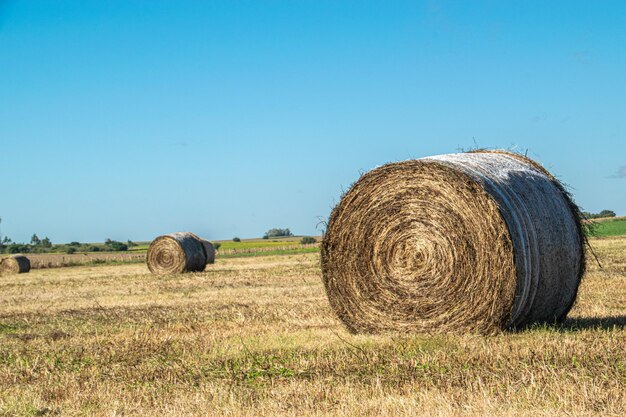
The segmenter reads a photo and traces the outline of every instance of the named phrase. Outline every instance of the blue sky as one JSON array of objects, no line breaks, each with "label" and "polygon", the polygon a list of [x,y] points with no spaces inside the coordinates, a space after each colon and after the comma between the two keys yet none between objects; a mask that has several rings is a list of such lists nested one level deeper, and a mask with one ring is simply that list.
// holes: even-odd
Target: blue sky
[{"label": "blue sky", "polygon": [[28,241],[33,232],[56,241],[146,240],[171,231],[190,230],[211,239],[259,236],[272,227],[289,227],[297,234],[317,234],[318,217],[326,218],[342,192],[364,171],[387,162],[478,147],[515,148],[540,161],[571,187],[577,201],[588,212],[607,208],[626,215],[626,1],[466,1],[196,1],[0,1],[0,167],[2,174],[0,201],[1,232],[18,241]]}]

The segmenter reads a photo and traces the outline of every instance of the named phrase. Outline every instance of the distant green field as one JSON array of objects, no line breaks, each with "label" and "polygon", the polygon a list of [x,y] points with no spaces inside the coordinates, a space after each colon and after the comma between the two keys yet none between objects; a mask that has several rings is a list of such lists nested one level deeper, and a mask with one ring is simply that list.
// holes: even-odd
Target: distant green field
[{"label": "distant green field", "polygon": [[[298,245],[300,244],[301,236],[295,236],[293,237],[266,239],[245,239],[240,242],[236,242],[229,240],[213,241],[221,243],[220,250],[238,250],[270,248],[274,247],[279,248],[287,246]],[[135,252],[146,252],[150,242],[138,242],[138,246],[131,247],[128,251]]]},{"label": "distant green field", "polygon": [[301,237],[295,237],[293,238],[276,240],[272,239],[266,240],[242,240],[241,242],[225,241],[218,241],[221,245],[220,250],[241,249],[266,248],[269,247],[278,247],[291,245],[295,245],[299,244]]},{"label": "distant green field", "polygon": [[318,252],[321,249],[317,246],[313,246],[311,247],[305,247],[290,249],[281,249],[258,252],[239,253],[225,254],[219,254],[218,250],[218,258],[236,258],[245,257],[266,256],[283,255],[287,255]]},{"label": "distant green field", "polygon": [[134,246],[129,248],[128,250],[131,252],[146,252],[148,248],[149,244],[139,244],[138,246]]},{"label": "distant green field", "polygon": [[591,234],[594,236],[602,237],[617,236],[626,235],[626,218],[622,218],[618,219],[612,220],[607,220],[599,222],[593,224],[593,229]]}]

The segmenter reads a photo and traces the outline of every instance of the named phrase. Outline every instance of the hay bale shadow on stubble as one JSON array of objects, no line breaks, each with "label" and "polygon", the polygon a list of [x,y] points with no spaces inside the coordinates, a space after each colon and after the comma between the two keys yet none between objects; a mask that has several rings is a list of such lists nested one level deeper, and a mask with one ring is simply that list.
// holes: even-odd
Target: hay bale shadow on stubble
[{"label": "hay bale shadow on stubble", "polygon": [[581,330],[600,329],[607,330],[622,329],[626,328],[626,315],[614,315],[616,316],[598,317],[590,317],[570,318],[565,320],[558,328],[561,331],[570,331]]},{"label": "hay bale shadow on stubble", "polygon": [[565,333],[589,330],[603,330],[607,331],[622,330],[626,328],[626,315],[613,315],[615,316],[595,317],[588,317],[566,318],[565,320],[551,323],[536,323],[515,327],[508,329],[509,332],[515,333],[539,331],[547,331],[552,332]]}]

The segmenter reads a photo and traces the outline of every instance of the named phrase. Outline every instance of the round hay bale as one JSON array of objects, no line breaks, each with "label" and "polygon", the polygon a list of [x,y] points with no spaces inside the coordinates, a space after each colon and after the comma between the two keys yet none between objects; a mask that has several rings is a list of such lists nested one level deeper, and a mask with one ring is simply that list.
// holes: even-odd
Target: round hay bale
[{"label": "round hay bale", "polygon": [[31,267],[30,260],[26,256],[20,255],[13,255],[0,260],[0,274],[9,274],[28,273]]},{"label": "round hay bale", "polygon": [[522,156],[502,151],[479,151],[470,153],[444,155],[384,165],[365,174],[351,187],[331,213],[321,250],[321,261],[323,280],[331,306],[350,331],[372,333],[394,331],[435,332],[466,331],[489,333],[502,329],[519,327],[538,322],[557,322],[563,320],[575,300],[579,283],[585,267],[583,234],[578,209],[560,183],[536,162]]},{"label": "round hay bale", "polygon": [[179,232],[161,236],[153,240],[148,249],[146,259],[148,268],[152,273],[161,275],[166,274],[172,274],[186,272],[196,272],[203,271],[208,263],[214,263],[215,254],[212,244],[189,232]]}]

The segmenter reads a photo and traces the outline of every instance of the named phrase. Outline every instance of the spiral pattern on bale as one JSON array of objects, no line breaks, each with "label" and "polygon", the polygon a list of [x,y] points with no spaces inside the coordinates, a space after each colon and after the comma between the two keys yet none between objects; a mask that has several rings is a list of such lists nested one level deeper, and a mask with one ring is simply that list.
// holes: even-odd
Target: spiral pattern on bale
[{"label": "spiral pattern on bale", "polygon": [[178,232],[171,234],[160,236],[153,240],[149,246],[146,258],[148,268],[152,273],[160,275],[188,272],[198,272],[203,271],[208,263],[213,263],[215,258],[215,252],[212,244],[190,232]]},{"label": "spiral pattern on bale", "polygon": [[322,277],[331,306],[350,331],[370,333],[393,332],[435,332],[466,331],[487,333],[537,322],[553,322],[562,320],[573,304],[584,268],[584,242],[578,210],[561,184],[536,162],[522,156],[501,151],[481,152],[445,155],[384,165],[365,174],[351,187],[331,213],[321,250]]},{"label": "spiral pattern on bale", "polygon": [[9,274],[28,273],[31,268],[30,260],[26,256],[20,255],[13,255],[0,260],[0,274]]}]

